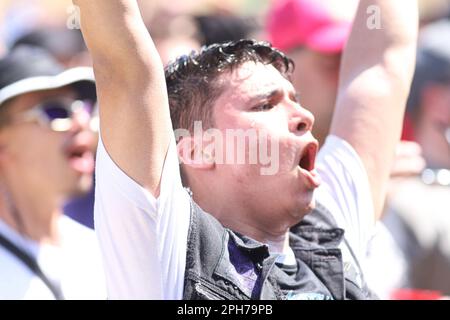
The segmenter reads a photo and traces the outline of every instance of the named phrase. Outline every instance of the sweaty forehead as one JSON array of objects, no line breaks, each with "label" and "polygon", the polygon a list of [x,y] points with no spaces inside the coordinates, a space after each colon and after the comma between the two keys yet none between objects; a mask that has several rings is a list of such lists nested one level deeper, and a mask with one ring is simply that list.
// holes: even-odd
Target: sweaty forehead
[{"label": "sweaty forehead", "polygon": [[220,80],[222,86],[224,90],[221,96],[222,99],[231,99],[245,101],[256,96],[260,96],[279,89],[294,90],[292,84],[276,69],[271,65],[265,65],[261,63],[247,62],[229,73],[222,76]]}]

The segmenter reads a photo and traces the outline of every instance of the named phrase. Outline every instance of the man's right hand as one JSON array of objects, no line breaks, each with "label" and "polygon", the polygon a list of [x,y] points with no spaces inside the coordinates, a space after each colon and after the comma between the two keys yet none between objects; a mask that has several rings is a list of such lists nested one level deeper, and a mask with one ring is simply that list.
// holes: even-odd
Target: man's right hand
[{"label": "man's right hand", "polygon": [[74,4],[80,7],[82,32],[93,60],[100,108],[100,117],[101,137],[107,151],[116,164],[129,176],[151,192],[156,197],[159,193],[159,187],[164,161],[172,135],[172,131],[163,66],[152,40],[141,17],[137,1],[133,0],[73,0]]}]

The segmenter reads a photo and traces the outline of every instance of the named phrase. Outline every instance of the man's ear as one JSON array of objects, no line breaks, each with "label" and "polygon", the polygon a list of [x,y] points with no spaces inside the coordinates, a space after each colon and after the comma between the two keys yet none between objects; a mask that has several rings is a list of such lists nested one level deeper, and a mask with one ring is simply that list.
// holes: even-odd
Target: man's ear
[{"label": "man's ear", "polygon": [[211,144],[207,144],[203,141],[200,142],[196,141],[191,137],[182,137],[178,143],[177,146],[178,155],[181,163],[185,165],[194,169],[210,170],[215,168],[214,146],[211,146]]}]

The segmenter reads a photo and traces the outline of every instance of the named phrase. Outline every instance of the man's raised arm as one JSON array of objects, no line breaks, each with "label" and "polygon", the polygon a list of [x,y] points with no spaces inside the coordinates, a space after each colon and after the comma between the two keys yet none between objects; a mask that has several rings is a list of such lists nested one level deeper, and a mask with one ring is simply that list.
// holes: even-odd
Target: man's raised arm
[{"label": "man's raised arm", "polygon": [[136,0],[72,0],[80,8],[82,32],[93,59],[100,107],[100,119],[102,140],[110,156],[124,172],[155,195],[159,194],[159,184],[163,165],[172,132],[164,74],[162,63],[143,21]]},{"label": "man's raised arm", "polygon": [[361,158],[367,170],[372,193],[376,218],[381,214],[387,183],[396,145],[400,137],[404,112],[414,68],[418,25],[418,17],[417,0],[361,0],[352,32],[343,57],[338,97],[331,133],[344,139],[352,145]]}]

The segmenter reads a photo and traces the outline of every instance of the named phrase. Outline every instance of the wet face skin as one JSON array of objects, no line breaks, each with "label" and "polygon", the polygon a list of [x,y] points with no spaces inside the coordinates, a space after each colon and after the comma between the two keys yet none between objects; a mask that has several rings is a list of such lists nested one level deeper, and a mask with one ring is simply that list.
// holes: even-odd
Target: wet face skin
[{"label": "wet face skin", "polygon": [[[288,227],[296,223],[314,207],[313,192],[319,183],[314,170],[314,162],[317,149],[317,142],[313,137],[311,131],[314,121],[313,114],[299,105],[293,85],[281,75],[274,67],[252,62],[248,62],[232,72],[222,75],[220,81],[224,91],[214,106],[214,117],[215,127],[225,134],[227,129],[253,129],[259,132],[264,131],[271,141],[277,141],[279,158],[272,161],[278,161],[278,169],[273,175],[261,175],[262,164],[215,164],[212,170],[198,170],[190,173],[199,175],[202,183],[197,184],[194,195],[198,195],[197,201],[220,220],[225,225],[239,231],[240,226],[247,225],[260,231],[275,235],[284,233]],[[215,199],[213,205],[209,202],[211,198]],[[246,145],[246,155],[250,147]]]},{"label": "wet face skin", "polygon": [[[70,130],[63,132],[56,132],[36,121],[14,121],[3,127],[0,131],[0,170],[3,180],[8,186],[11,193],[29,193],[42,194],[42,198],[55,199],[64,199],[87,192],[92,187],[92,175],[94,167],[93,146],[95,140],[93,134],[89,129],[89,115],[85,110],[76,111]],[[36,92],[22,95],[12,100],[8,106],[8,116],[14,119],[24,112],[45,101],[56,98],[75,98],[75,93],[67,86],[61,89]]]}]

